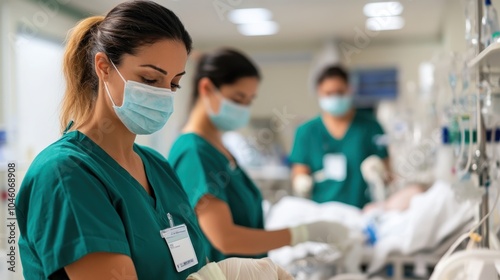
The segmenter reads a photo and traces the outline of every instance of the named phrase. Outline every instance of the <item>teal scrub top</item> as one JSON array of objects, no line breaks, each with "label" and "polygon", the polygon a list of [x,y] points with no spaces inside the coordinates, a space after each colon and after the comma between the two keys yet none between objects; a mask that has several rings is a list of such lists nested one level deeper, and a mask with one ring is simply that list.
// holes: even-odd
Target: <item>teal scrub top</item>
[{"label": "teal scrub top", "polygon": [[[46,279],[58,276],[67,277],[64,267],[93,252],[103,252],[123,254],[131,257],[139,279],[186,279],[189,274],[197,271],[207,262],[202,235],[186,195],[178,179],[164,157],[151,149],[134,144],[133,149],[142,159],[151,188],[154,193],[154,198],[124,169],[103,150],[88,137],[76,130],[66,134],[59,140],[42,151],[32,163],[21,185],[16,202],[16,211],[20,232],[19,246],[25,279]],[[199,264],[180,273],[177,272],[166,241],[160,236],[160,231],[170,226],[166,213],[171,213],[175,225],[186,224]],[[122,272],[117,270],[117,276]]]},{"label": "teal scrub top", "polygon": [[295,164],[302,164],[308,166],[313,174],[318,171],[323,170],[323,159],[325,155],[330,154],[336,155],[340,154],[344,156],[346,160],[346,172],[344,180],[335,180],[329,179],[319,182],[315,180],[312,192],[312,200],[320,203],[332,201],[342,202],[354,206],[361,208],[371,201],[367,186],[362,176],[360,168],[362,161],[372,155],[377,155],[383,159],[388,158],[388,152],[384,145],[379,144],[378,138],[384,134],[383,130],[372,114],[357,111],[345,135],[342,139],[336,139],[328,132],[320,115],[302,125],[297,129],[292,151],[290,157],[290,161]]},{"label": "teal scrub top", "polygon": [[[262,197],[260,192],[253,182],[239,166],[231,166],[230,162],[222,153],[203,138],[193,133],[188,133],[182,135],[177,139],[172,148],[169,155],[169,161],[179,177],[183,187],[188,195],[191,206],[194,209],[202,197],[206,195],[211,195],[227,203],[231,211],[234,223],[240,226],[257,229],[263,229],[264,225],[262,205]],[[212,246],[207,238],[206,243],[209,254],[209,261],[219,261],[229,257],[239,257],[233,255],[229,256],[222,253]],[[239,256],[249,258],[258,258],[265,257],[265,255],[258,255],[254,256]]]}]

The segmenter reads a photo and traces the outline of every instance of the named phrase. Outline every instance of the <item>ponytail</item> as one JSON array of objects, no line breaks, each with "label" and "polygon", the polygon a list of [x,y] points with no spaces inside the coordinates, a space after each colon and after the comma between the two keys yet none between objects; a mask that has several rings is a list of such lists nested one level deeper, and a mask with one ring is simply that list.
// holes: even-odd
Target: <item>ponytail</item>
[{"label": "ponytail", "polygon": [[66,83],[65,93],[63,98],[60,118],[61,132],[66,127],[70,120],[74,121],[76,125],[80,125],[89,118],[92,111],[97,94],[98,78],[93,68],[93,64],[95,44],[95,39],[97,31],[97,27],[105,18],[101,16],[95,16],[82,20],[71,32],[66,47],[63,60],[63,71]]}]

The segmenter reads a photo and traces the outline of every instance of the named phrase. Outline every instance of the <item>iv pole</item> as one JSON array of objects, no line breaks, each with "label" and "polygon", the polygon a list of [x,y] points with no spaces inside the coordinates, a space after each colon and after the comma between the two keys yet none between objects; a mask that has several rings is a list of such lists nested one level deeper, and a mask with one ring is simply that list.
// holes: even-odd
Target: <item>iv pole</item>
[{"label": "iv pole", "polygon": [[[498,250],[499,244],[494,233],[490,243],[489,219],[485,219],[481,225],[476,231],[481,237],[479,244],[480,248],[465,250],[441,259],[437,264],[430,280],[455,279],[450,277],[454,275],[460,279],[482,280],[485,279],[498,279],[498,271],[496,268],[495,261],[500,261],[500,254]],[[478,187],[485,189],[479,209],[480,220],[483,220],[489,212],[489,168],[488,159],[486,153],[487,134],[483,116],[481,112],[482,102],[480,98],[480,86],[486,75],[482,68],[482,64],[478,64],[475,72],[476,76],[476,86],[478,87],[476,104],[477,126],[477,144],[469,171],[477,180]],[[476,56],[480,54],[485,48],[481,41],[482,34],[481,25],[477,24],[478,28],[477,32],[478,36],[477,51]],[[479,24],[483,16],[483,0],[477,0],[477,18]],[[492,246],[494,250],[490,249]]]},{"label": "iv pole", "polygon": [[[486,153],[486,130],[484,122],[484,118],[481,112],[482,102],[480,98],[480,91],[478,88],[477,99],[477,105],[476,109],[477,119],[477,148],[474,153],[473,163],[471,166],[471,172],[477,176],[478,180],[478,186],[485,190],[480,207],[479,212],[480,220],[484,218],[489,212],[489,193],[488,184],[489,168]],[[486,219],[482,225],[478,229],[478,234],[482,237],[480,243],[482,248],[490,248],[489,239],[489,219]],[[481,24],[476,25],[478,28],[477,33],[478,35],[477,54],[484,50],[484,46],[481,40],[482,35]],[[483,19],[483,4],[484,0],[477,0],[477,17],[478,23]],[[485,76],[480,66],[478,66],[476,76],[476,85],[479,87]]]}]

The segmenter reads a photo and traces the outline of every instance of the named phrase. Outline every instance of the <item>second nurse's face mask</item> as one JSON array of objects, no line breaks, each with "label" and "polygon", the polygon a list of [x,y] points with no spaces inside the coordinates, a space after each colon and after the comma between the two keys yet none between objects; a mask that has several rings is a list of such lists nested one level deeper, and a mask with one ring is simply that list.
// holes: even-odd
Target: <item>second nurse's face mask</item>
[{"label": "second nurse's face mask", "polygon": [[218,129],[222,131],[227,131],[236,130],[243,127],[247,125],[250,119],[250,110],[249,106],[240,105],[224,97],[220,93],[216,93],[222,97],[218,113],[214,113],[211,107],[209,102],[206,102],[210,120],[216,127]]},{"label": "second nurse's face mask", "polygon": [[332,96],[320,97],[319,99],[319,103],[322,110],[332,115],[333,116],[342,116],[346,114],[348,112],[352,105],[352,96],[350,95],[344,95],[342,96],[338,95],[334,95]]},{"label": "second nurse's face mask", "polygon": [[173,112],[174,94],[170,89],[155,87],[141,83],[128,80],[126,81],[112,61],[111,63],[125,83],[123,98],[123,102],[121,106],[116,106],[111,96],[106,81],[104,84],[108,95],[112,102],[115,113],[125,126],[134,134],[151,134],[160,130],[166,123]]}]

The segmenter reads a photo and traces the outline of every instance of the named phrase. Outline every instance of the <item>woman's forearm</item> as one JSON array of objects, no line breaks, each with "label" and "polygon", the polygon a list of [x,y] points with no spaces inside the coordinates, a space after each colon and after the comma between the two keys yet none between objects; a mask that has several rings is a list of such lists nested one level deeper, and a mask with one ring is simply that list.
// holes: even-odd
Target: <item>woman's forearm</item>
[{"label": "woman's forearm", "polygon": [[291,241],[290,229],[285,229],[273,231],[268,231],[260,229],[254,229],[235,225],[231,228],[226,230],[225,236],[221,239],[220,244],[214,244],[215,247],[223,253],[227,255],[254,255],[267,253],[268,251],[285,246],[290,245]]}]

